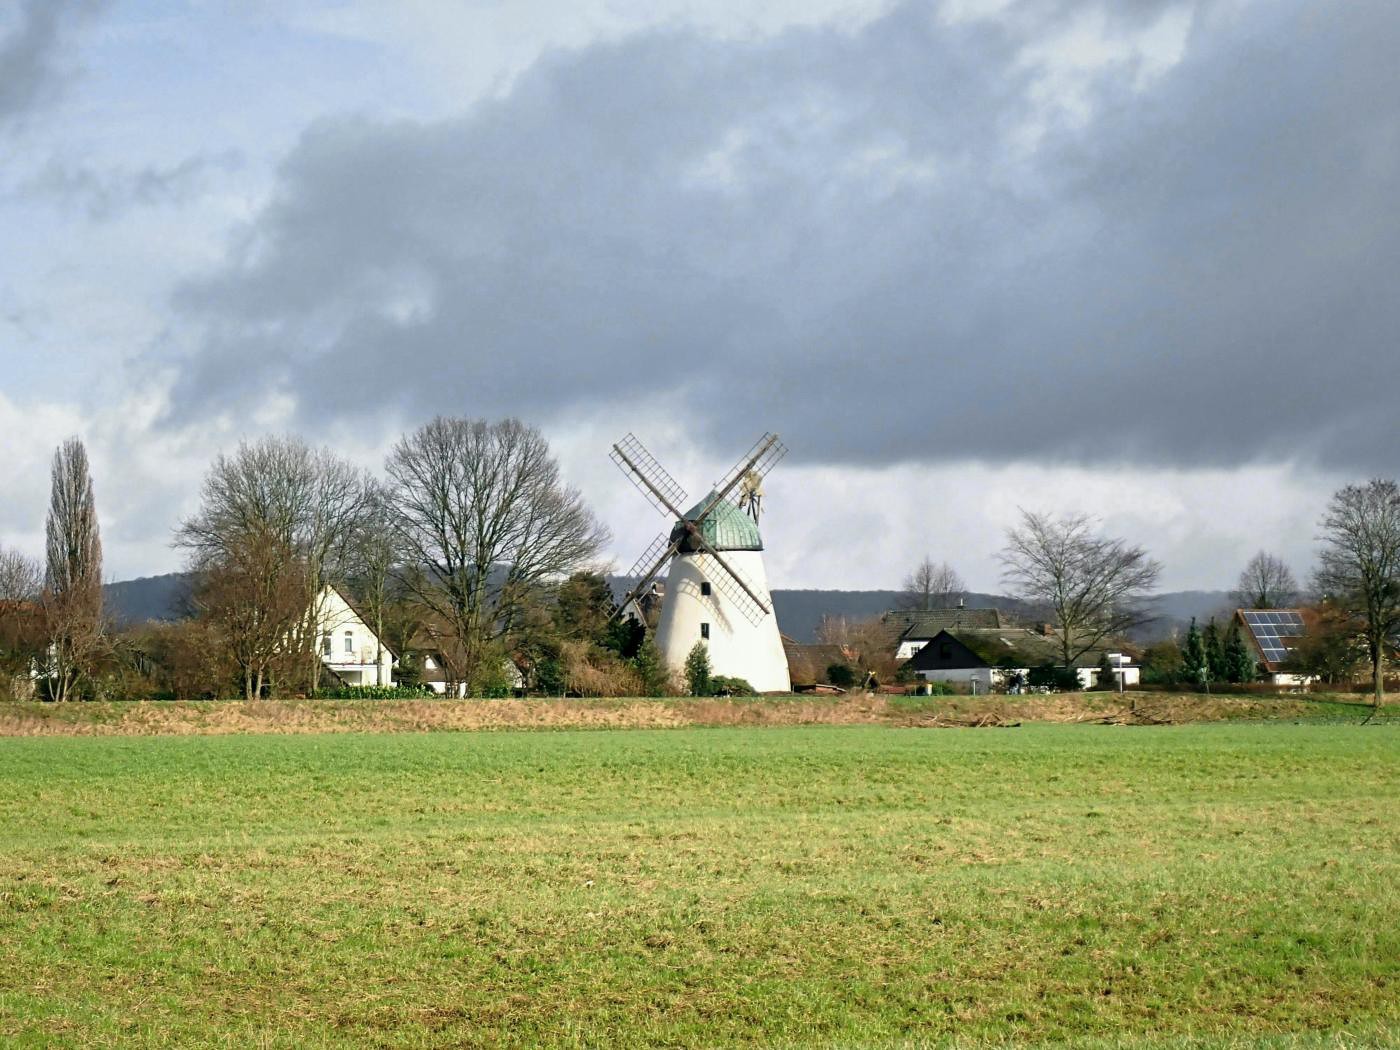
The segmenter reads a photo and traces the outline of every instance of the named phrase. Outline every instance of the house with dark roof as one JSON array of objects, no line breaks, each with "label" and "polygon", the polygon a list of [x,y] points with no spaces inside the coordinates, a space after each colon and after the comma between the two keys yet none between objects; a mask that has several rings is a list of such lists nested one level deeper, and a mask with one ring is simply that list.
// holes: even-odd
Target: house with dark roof
[{"label": "house with dark roof", "polygon": [[896,657],[901,660],[909,659],[942,631],[957,629],[998,629],[1012,626],[999,610],[994,608],[967,608],[960,606],[926,610],[894,611],[886,613],[883,619],[896,633]]},{"label": "house with dark roof", "polygon": [[[1018,680],[1024,682],[1032,668],[1060,665],[1062,656],[1059,645],[1053,635],[1021,627],[979,628],[954,627],[940,631],[909,659],[906,666],[921,678],[930,681],[969,684],[978,692],[989,692],[1010,686]],[[1140,668],[1134,664],[1131,653],[1116,647],[1091,649],[1073,661],[1082,686],[1087,689],[1097,685],[1098,667],[1105,652],[1114,666],[1120,669],[1124,686],[1136,686],[1140,680]]]}]

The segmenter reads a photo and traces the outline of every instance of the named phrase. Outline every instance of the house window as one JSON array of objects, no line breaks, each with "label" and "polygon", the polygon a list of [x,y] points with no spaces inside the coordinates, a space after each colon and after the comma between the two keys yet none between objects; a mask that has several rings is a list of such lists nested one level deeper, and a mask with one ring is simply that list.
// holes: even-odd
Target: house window
[{"label": "house window", "polygon": [[701,586],[701,592],[702,596],[711,596],[711,585],[709,581],[702,581]]},{"label": "house window", "polygon": [[352,632],[347,631],[344,636],[344,649],[345,653],[349,654],[354,652],[353,636]]},{"label": "house window", "polygon": [[940,659],[948,660],[952,658],[952,648],[950,644],[946,643],[942,643],[940,646],[939,653]]},{"label": "house window", "polygon": [[328,657],[332,655],[332,636],[328,633],[323,635],[322,644],[322,649],[324,656]]},{"label": "house window", "polygon": [[710,635],[710,624],[707,622],[701,622],[700,627],[701,639],[709,639]]}]

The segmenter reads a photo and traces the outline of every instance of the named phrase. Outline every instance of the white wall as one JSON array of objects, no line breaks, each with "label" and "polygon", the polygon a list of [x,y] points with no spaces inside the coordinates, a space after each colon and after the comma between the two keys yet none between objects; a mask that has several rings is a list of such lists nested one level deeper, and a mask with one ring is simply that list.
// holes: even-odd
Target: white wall
[{"label": "white wall", "polygon": [[[963,669],[940,669],[918,672],[918,676],[928,681],[944,681],[952,683],[970,683],[975,681],[985,691],[1003,687],[1007,677],[1019,673],[1024,680],[1029,674],[1029,668],[1005,670],[990,668],[967,668]],[[1080,668],[1077,672],[1082,689],[1094,688],[1098,677],[1097,668]],[[1136,666],[1123,666],[1126,687],[1130,688],[1140,684],[1140,669]]]},{"label": "white wall", "polygon": [[[686,657],[697,642],[702,640],[701,624],[709,624],[708,650],[713,674],[743,678],[759,692],[788,692],[791,688],[786,658],[775,616],[771,611],[754,623],[724,591],[731,583],[724,569],[705,553],[677,555],[672,562],[655,639],[664,663],[677,675],[682,675]],[[761,551],[728,551],[721,554],[772,610],[771,602]],[[711,582],[711,595],[702,595],[702,582]]]},{"label": "white wall", "polygon": [[[326,587],[322,592],[318,610],[317,651],[324,664],[332,668],[350,685],[392,685],[395,659],[388,649],[377,645],[376,635],[334,587]],[[328,633],[331,637],[331,653],[326,655],[323,640]],[[345,643],[349,635],[349,652]]]},{"label": "white wall", "polygon": [[918,676],[927,681],[937,681],[958,684],[977,684],[979,692],[985,693],[990,692],[1000,683],[999,672],[992,668],[958,668],[954,669],[940,669],[918,672]]}]

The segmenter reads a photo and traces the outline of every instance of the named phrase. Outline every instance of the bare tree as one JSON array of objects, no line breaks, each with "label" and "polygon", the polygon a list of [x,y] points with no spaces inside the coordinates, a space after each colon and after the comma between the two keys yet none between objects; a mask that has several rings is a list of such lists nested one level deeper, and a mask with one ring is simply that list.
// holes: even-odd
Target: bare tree
[{"label": "bare tree", "polygon": [[41,595],[44,579],[43,567],[34,559],[30,558],[15,550],[0,547],[0,601],[13,602],[33,602]]},{"label": "bare tree", "polygon": [[1054,617],[1063,666],[1072,667],[1074,661],[1105,639],[1152,619],[1145,603],[1162,569],[1143,549],[1119,539],[1098,535],[1089,516],[1077,513],[1061,518],[1022,510],[1021,525],[1008,530],[1008,542],[1001,555],[1005,578],[1019,598],[1047,611]]},{"label": "bare tree", "polygon": [[37,561],[11,549],[0,548],[0,695],[10,692],[20,696],[33,695],[33,666],[41,660],[46,649],[39,600],[43,587],[43,569]]},{"label": "bare tree", "polygon": [[77,437],[66,440],[56,451],[52,461],[50,506],[46,521],[46,562],[43,607],[49,643],[46,683],[53,700],[69,700],[82,676],[89,671],[102,639],[102,552],[92,479],[85,447]]},{"label": "bare tree", "polygon": [[1356,633],[1362,638],[1372,669],[1375,704],[1378,709],[1384,703],[1384,675],[1388,651],[1400,642],[1400,487],[1392,480],[1374,479],[1364,485],[1348,485],[1333,495],[1321,523],[1323,544],[1315,584],[1321,595],[1351,616]]},{"label": "bare tree", "polygon": [[1299,589],[1295,577],[1287,565],[1277,556],[1261,550],[1252,557],[1240,575],[1232,598],[1241,609],[1265,609],[1292,606],[1299,598]]},{"label": "bare tree", "polygon": [[562,576],[594,560],[608,536],[576,491],[562,483],[557,465],[540,431],[511,418],[500,422],[440,417],[397,442],[386,461],[398,531],[410,571],[405,581],[450,635],[443,647],[449,688],[471,685],[513,625],[533,589],[543,581]]},{"label": "bare tree", "polygon": [[399,590],[395,569],[401,559],[399,539],[395,527],[395,517],[388,492],[379,483],[371,483],[367,490],[364,511],[350,537],[345,572],[348,584],[376,638],[376,684],[382,686],[391,684],[383,680],[383,640],[386,636],[390,612]]},{"label": "bare tree", "polygon": [[[192,567],[204,572],[226,563],[239,563],[270,575],[250,593],[273,593],[273,581],[289,578],[291,565],[274,565],[268,558],[277,553],[301,566],[295,574],[305,588],[302,617],[292,628],[286,644],[300,653],[312,688],[317,684],[322,666],[315,644],[324,588],[343,573],[350,538],[366,509],[367,481],[364,473],[326,449],[314,449],[298,438],[286,436],[241,443],[233,456],[218,455],[203,483],[201,509],[178,528],[174,544],[190,552]],[[262,552],[256,559],[246,557],[250,546]]]},{"label": "bare tree", "polygon": [[916,568],[905,580],[901,597],[901,608],[924,611],[952,606],[962,596],[966,589],[964,581],[954,568],[946,562],[934,563],[927,554]]},{"label": "bare tree", "polygon": [[306,614],[306,564],[288,549],[285,538],[253,526],[239,537],[231,537],[227,548],[204,567],[192,599],[203,621],[209,624],[238,671],[245,700],[257,699],[273,681],[275,672],[289,671],[302,652],[288,642],[296,636]]}]

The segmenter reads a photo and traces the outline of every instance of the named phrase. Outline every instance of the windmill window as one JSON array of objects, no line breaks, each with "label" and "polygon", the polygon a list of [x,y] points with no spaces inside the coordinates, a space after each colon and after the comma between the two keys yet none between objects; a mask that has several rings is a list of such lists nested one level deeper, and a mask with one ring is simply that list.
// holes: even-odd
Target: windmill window
[{"label": "windmill window", "polygon": [[709,581],[701,581],[701,592],[702,596],[710,596],[712,592],[711,589],[711,585]]},{"label": "windmill window", "polygon": [[354,649],[352,632],[347,631],[344,636],[344,651],[347,653],[353,653]]},{"label": "windmill window", "polygon": [[707,622],[701,622],[700,627],[701,639],[709,639],[710,635],[710,624]]},{"label": "windmill window", "polygon": [[332,654],[332,637],[329,633],[323,634],[322,645],[323,654],[328,657]]}]

